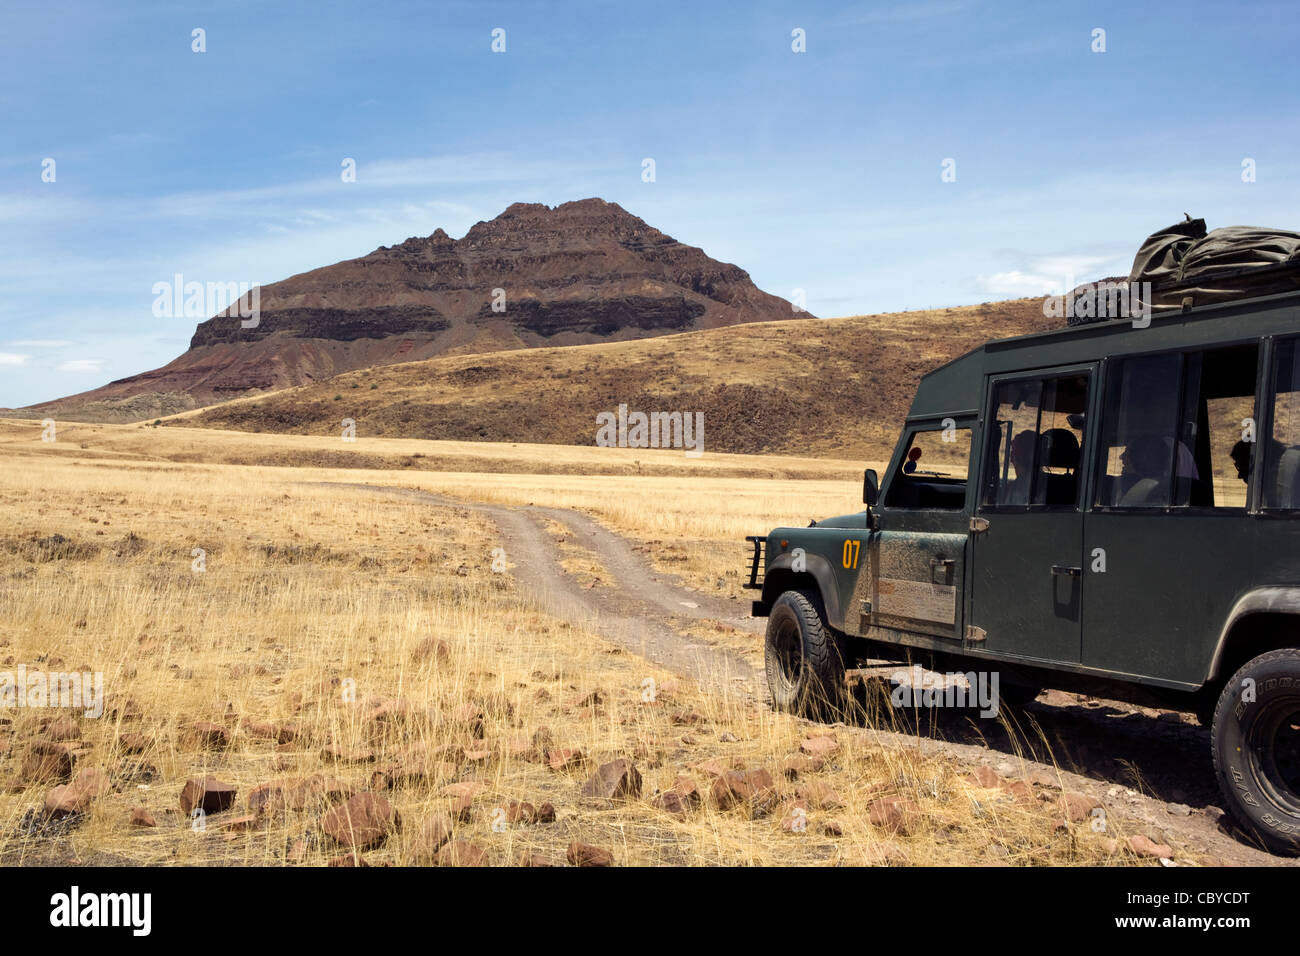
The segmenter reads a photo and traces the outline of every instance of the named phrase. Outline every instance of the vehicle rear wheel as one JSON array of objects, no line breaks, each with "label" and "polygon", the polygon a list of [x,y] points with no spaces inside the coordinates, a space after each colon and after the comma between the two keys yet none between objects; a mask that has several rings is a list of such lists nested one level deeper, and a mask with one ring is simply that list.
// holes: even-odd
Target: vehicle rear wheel
[{"label": "vehicle rear wheel", "polygon": [[1214,765],[1220,788],[1231,813],[1249,832],[1255,835],[1274,853],[1300,856],[1300,648],[1271,651],[1252,659],[1229,680],[1220,695],[1211,733]]},{"label": "vehicle rear wheel", "polygon": [[766,671],[773,702],[777,709],[819,718],[832,717],[842,712],[845,699],[845,658],[842,637],[827,624],[820,595],[814,591],[785,591],[772,605],[766,635]]}]

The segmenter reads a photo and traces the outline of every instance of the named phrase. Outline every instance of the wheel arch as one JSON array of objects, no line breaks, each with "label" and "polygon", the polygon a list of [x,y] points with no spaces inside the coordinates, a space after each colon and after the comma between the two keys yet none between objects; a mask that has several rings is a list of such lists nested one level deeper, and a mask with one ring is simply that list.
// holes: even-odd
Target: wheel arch
[{"label": "wheel arch", "polygon": [[1221,684],[1252,658],[1269,651],[1290,647],[1300,647],[1300,587],[1267,587],[1253,590],[1237,601],[1225,623],[1215,650],[1207,679],[1207,685]]},{"label": "wheel arch", "polygon": [[835,576],[828,561],[819,555],[805,554],[806,570],[796,572],[791,566],[792,559],[790,555],[784,554],[774,560],[765,572],[762,593],[762,603],[769,610],[783,592],[792,590],[816,592],[820,597],[828,624],[838,630],[843,630],[843,616],[835,583]]}]

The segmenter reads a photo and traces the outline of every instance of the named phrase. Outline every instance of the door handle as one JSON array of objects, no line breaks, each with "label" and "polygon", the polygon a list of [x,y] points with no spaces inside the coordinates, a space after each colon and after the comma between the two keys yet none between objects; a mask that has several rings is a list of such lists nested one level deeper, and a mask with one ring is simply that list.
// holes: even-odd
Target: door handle
[{"label": "door handle", "polygon": [[1065,575],[1071,577],[1079,577],[1083,574],[1081,567],[1074,567],[1058,565],[1051,566],[1051,575]]}]

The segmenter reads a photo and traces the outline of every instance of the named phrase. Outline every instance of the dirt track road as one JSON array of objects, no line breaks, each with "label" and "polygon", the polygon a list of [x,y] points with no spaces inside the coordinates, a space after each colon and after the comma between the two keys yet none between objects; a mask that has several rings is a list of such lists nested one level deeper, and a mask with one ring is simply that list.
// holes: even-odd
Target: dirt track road
[{"label": "dirt track road", "polygon": [[[845,728],[845,732],[869,734],[883,744],[944,752],[970,765],[985,764],[1007,777],[1046,775],[1065,789],[1093,795],[1152,836],[1232,865],[1300,865],[1300,861],[1275,857],[1255,848],[1224,814],[1210,764],[1208,732],[1188,716],[1048,690],[1015,718],[1020,728],[1013,734],[1002,722],[973,720],[940,710],[936,719],[902,732],[867,727]],[[694,622],[720,622],[752,635],[758,647],[766,623],[749,617],[748,595],[726,599],[697,591],[675,576],[655,570],[630,542],[582,513],[568,509],[482,504],[399,487],[329,482],[317,484],[368,494],[393,496],[483,514],[497,526],[512,574],[543,610],[577,624],[661,666],[697,680],[703,688],[767,706],[768,695],[764,675],[732,649],[702,642],[682,631]],[[586,590],[562,567],[560,548],[544,526],[545,518],[559,522],[607,569],[613,581]]]}]

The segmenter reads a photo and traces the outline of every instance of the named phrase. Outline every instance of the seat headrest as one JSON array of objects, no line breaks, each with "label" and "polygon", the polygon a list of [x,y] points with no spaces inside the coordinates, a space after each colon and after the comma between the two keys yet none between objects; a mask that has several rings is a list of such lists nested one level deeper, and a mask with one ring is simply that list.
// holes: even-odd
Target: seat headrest
[{"label": "seat headrest", "polygon": [[1040,439],[1040,467],[1076,469],[1079,463],[1080,449],[1078,439],[1072,431],[1062,428],[1053,428],[1044,432]]}]

